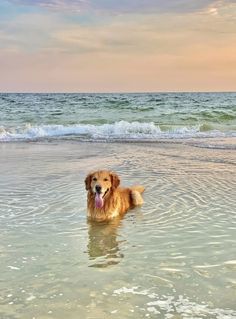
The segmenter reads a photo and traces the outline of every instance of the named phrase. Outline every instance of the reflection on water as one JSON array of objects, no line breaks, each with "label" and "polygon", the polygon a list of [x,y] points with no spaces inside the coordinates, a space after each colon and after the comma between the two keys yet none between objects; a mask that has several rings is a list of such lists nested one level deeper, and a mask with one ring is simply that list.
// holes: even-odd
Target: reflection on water
[{"label": "reflection on water", "polygon": [[[155,144],[87,144],[61,142],[57,144],[0,144],[0,319],[90,319],[129,318],[134,319],[153,318],[190,318],[229,319],[236,318],[236,262],[235,258],[236,244],[236,189],[235,152],[232,147],[224,147],[225,140],[220,141],[220,149],[214,148],[216,141],[198,140],[188,145],[167,143]],[[84,187],[84,176],[92,169],[105,168],[116,171],[121,177],[123,186],[141,183],[146,187],[143,206],[131,211],[121,220],[115,220],[108,224],[87,222],[86,213],[86,193]],[[229,146],[234,141],[227,141]]]},{"label": "reflection on water", "polygon": [[88,221],[88,254],[92,262],[89,267],[106,267],[110,265],[114,265],[119,263],[121,258],[123,258],[123,254],[120,252],[119,243],[117,239],[117,228],[120,224],[120,219],[116,219],[108,223],[99,223],[91,221]]}]

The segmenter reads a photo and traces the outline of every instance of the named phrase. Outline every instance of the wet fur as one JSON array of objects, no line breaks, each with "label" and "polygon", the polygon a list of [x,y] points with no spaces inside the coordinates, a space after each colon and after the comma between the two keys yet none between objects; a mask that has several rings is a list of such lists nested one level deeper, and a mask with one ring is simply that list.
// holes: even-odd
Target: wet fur
[{"label": "wet fur", "polygon": [[[119,187],[120,181],[118,175],[112,172],[108,171],[99,171],[88,174],[85,180],[85,185],[87,192],[87,214],[89,219],[99,221],[108,221],[114,218],[119,216],[123,216],[128,210],[143,204],[143,200],[141,194],[144,190],[144,187],[140,186],[136,186],[125,188]],[[104,189],[108,188],[109,190],[104,198],[104,203],[102,208],[95,208],[95,201],[94,184],[93,179],[95,175],[98,179],[99,186],[105,184]],[[109,180],[104,182],[104,178],[105,179]]]}]

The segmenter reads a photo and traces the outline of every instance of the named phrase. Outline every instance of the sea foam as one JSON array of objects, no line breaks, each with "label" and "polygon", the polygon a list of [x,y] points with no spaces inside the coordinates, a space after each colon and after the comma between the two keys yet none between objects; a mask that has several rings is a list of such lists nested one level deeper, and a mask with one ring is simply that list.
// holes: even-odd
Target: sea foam
[{"label": "sea foam", "polygon": [[0,141],[16,141],[33,140],[53,138],[76,137],[82,140],[91,140],[95,141],[104,140],[124,140],[122,141],[133,140],[137,141],[148,140],[153,141],[161,139],[165,139],[201,137],[222,137],[226,136],[226,133],[215,131],[201,132],[201,126],[181,127],[173,127],[167,130],[163,130],[152,122],[148,123],[120,121],[112,124],[94,125],[89,124],[63,125],[44,125],[36,126],[26,125],[23,127],[11,129],[0,127]]}]

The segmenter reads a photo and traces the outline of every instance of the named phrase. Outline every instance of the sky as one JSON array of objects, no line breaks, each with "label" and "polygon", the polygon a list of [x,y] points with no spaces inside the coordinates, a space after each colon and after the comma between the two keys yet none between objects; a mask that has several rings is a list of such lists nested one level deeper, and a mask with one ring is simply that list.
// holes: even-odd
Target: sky
[{"label": "sky", "polygon": [[236,0],[67,0],[0,0],[0,92],[125,92],[220,91],[236,91]]}]

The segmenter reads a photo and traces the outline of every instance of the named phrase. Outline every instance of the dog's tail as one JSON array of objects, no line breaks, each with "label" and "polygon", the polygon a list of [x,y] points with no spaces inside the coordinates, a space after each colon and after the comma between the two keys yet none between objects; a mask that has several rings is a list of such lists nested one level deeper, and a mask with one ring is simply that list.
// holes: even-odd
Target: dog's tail
[{"label": "dog's tail", "polygon": [[145,188],[143,186],[139,185],[135,186],[132,186],[131,189],[132,191],[136,191],[140,193],[141,194],[144,192]]},{"label": "dog's tail", "polygon": [[131,194],[133,205],[136,206],[142,205],[144,201],[143,200],[142,195],[141,197],[141,193],[143,193],[145,189],[143,186],[137,185],[139,186],[135,186],[131,187]]}]

